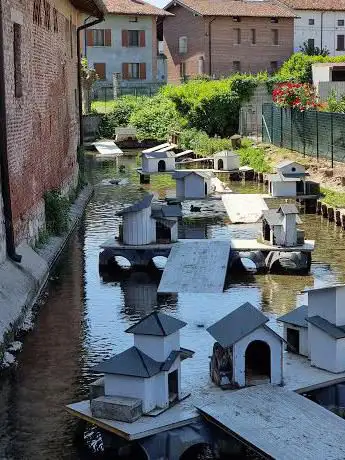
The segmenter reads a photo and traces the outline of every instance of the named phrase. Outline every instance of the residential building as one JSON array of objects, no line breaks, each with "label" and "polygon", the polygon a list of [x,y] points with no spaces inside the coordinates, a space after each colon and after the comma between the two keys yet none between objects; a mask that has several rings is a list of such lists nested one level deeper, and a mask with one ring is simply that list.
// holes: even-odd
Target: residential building
[{"label": "residential building", "polygon": [[108,13],[105,17],[105,21],[85,31],[84,48],[84,54],[88,60],[89,66],[94,67],[99,77],[99,81],[96,85],[96,92],[102,97],[102,88],[108,88],[112,91],[113,84],[120,89],[138,88],[143,87],[148,89],[152,87],[153,92],[166,78],[166,73],[164,69],[164,61],[158,51],[157,30],[157,17],[169,16],[169,13],[145,2],[132,0],[105,0]]},{"label": "residential building", "polygon": [[221,0],[174,0],[164,8],[174,16],[165,17],[163,30],[164,40],[164,52],[167,56],[168,68],[168,82],[177,83],[187,78],[200,74],[206,74],[216,77],[225,76],[235,72],[257,72],[266,70],[270,72],[276,70],[282,62],[288,58],[293,51],[293,22],[295,13],[287,6],[272,0],[263,1]]},{"label": "residential building", "polygon": [[81,25],[81,17],[83,12],[96,18],[102,18],[104,5],[98,0],[26,0],[0,0],[0,46],[1,50],[0,71],[0,100],[1,132],[0,136],[1,162],[1,184],[7,232],[7,250],[13,254],[13,247],[23,241],[33,241],[45,224],[44,193],[55,188],[65,193],[75,186],[78,174],[77,149],[79,140],[77,27]]},{"label": "residential building", "polygon": [[336,2],[329,0],[321,0],[317,2],[310,0],[284,0],[284,3],[295,10],[296,14],[294,25],[294,50],[299,51],[303,44],[307,43],[311,46],[326,48],[330,53],[330,55],[341,55],[345,53],[345,1]]}]

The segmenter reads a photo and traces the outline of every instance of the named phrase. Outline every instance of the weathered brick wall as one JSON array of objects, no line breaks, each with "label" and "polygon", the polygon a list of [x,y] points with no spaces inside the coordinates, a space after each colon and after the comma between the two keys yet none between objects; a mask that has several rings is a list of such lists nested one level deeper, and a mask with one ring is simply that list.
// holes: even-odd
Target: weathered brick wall
[{"label": "weathered brick wall", "polygon": [[[199,57],[204,57],[204,73],[209,73],[209,21],[212,20],[211,29],[211,46],[212,66],[211,73],[217,77],[229,75],[233,72],[233,61],[240,61],[240,72],[250,72],[254,73],[266,70],[271,71],[271,62],[277,61],[278,66],[293,53],[293,18],[280,18],[278,23],[271,23],[270,18],[250,17],[242,17],[240,22],[234,22],[232,17],[202,18],[181,7],[177,6],[168,10],[176,16],[165,18],[164,23],[164,50],[168,59],[168,83],[176,83],[180,81],[180,63],[185,62],[187,76],[192,76],[199,73]],[[180,36],[186,36],[188,40],[188,51],[186,55],[180,54],[178,46]],[[273,45],[273,34],[272,29],[278,29],[279,38],[278,45]],[[236,45],[236,30],[241,28],[241,43]],[[251,28],[256,30],[256,44],[251,44]]]},{"label": "weathered brick wall", "polygon": [[[5,260],[6,254],[5,229],[4,222],[3,206],[3,203],[1,191],[1,187],[0,189],[0,264]],[[1,185],[1,180],[0,183]]]},{"label": "weathered brick wall", "polygon": [[[64,188],[75,181],[77,168],[76,153],[78,138],[77,85],[76,26],[78,19],[78,13],[67,0],[55,0],[50,2],[50,28],[45,27],[43,5],[41,1],[41,12],[42,24],[38,25],[33,23],[33,0],[1,0],[4,17],[4,33],[6,97],[9,167],[12,207],[16,243],[25,240],[31,240],[38,234],[38,229],[44,225],[44,208],[43,195],[46,190]],[[14,74],[13,31],[14,23],[21,23],[21,66],[23,82],[23,97],[15,97]],[[58,10],[58,31],[54,30],[53,7]]]}]

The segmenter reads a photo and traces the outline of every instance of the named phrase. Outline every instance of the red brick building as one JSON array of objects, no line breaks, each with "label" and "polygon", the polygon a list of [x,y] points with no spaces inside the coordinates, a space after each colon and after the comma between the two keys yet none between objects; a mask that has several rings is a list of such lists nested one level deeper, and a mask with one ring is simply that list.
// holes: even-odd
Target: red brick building
[{"label": "red brick building", "polygon": [[103,16],[103,3],[99,0],[0,0],[0,26],[3,39],[0,43],[2,59],[4,60],[3,83],[0,88],[1,108],[1,128],[6,127],[1,134],[0,140],[1,172],[1,186],[4,208],[5,221],[7,225],[7,237],[13,226],[15,245],[24,240],[32,241],[45,222],[43,197],[45,192],[52,189],[66,191],[75,184],[78,171],[76,152],[79,138],[77,28],[83,23],[82,16],[85,13],[95,19]]},{"label": "red brick building", "polygon": [[225,76],[235,72],[246,72],[255,73],[261,71],[273,71],[293,53],[294,22],[295,13],[285,5],[273,0],[174,0],[164,8],[175,16],[164,17],[163,31],[164,37],[164,51],[168,60],[168,82],[175,83],[186,77],[194,76],[202,73],[217,77]]}]

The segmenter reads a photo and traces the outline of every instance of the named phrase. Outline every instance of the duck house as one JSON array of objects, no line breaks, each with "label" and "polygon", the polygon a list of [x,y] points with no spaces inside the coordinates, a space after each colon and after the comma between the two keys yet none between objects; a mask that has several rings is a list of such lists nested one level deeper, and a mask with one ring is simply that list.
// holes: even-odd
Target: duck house
[{"label": "duck house", "polygon": [[284,160],[276,166],[276,173],[268,175],[269,193],[274,197],[295,197],[298,195],[303,195],[307,194],[306,179],[307,174],[304,166],[296,162],[288,160]]},{"label": "duck house", "polygon": [[240,167],[240,160],[239,155],[234,152],[230,150],[226,150],[219,152],[215,153],[214,158],[214,170],[223,171],[231,171],[238,170]]},{"label": "duck house", "polygon": [[176,170],[172,176],[176,181],[176,197],[182,200],[187,199],[203,199],[208,197],[213,191],[211,182],[214,175],[213,171],[190,170]]},{"label": "duck house", "polygon": [[294,204],[283,204],[277,209],[269,209],[263,211],[262,224],[262,230],[259,238],[272,245],[287,247],[292,247],[304,244],[304,236],[303,232],[297,229],[297,224],[301,222],[297,208]]},{"label": "duck house", "polygon": [[175,153],[171,151],[156,151],[150,152],[142,153],[142,173],[146,174],[164,172],[171,172],[175,170]]}]

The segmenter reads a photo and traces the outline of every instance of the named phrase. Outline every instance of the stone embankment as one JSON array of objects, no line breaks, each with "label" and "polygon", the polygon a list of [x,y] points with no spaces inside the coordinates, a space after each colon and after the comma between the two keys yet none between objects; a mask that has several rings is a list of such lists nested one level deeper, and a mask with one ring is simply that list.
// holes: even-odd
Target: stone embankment
[{"label": "stone embankment", "polygon": [[[93,188],[89,186],[84,188],[70,209],[69,213],[70,221],[68,230],[63,236],[53,236],[41,249],[34,249],[25,243],[17,247],[17,253],[23,257],[20,264],[7,259],[0,266],[0,366],[6,367],[14,361],[13,355],[6,350],[13,340],[16,333],[21,330],[29,330],[32,326],[32,310],[48,280],[50,271],[81,218],[93,192]],[[13,351],[20,348],[15,341],[16,347],[10,346]]]}]

